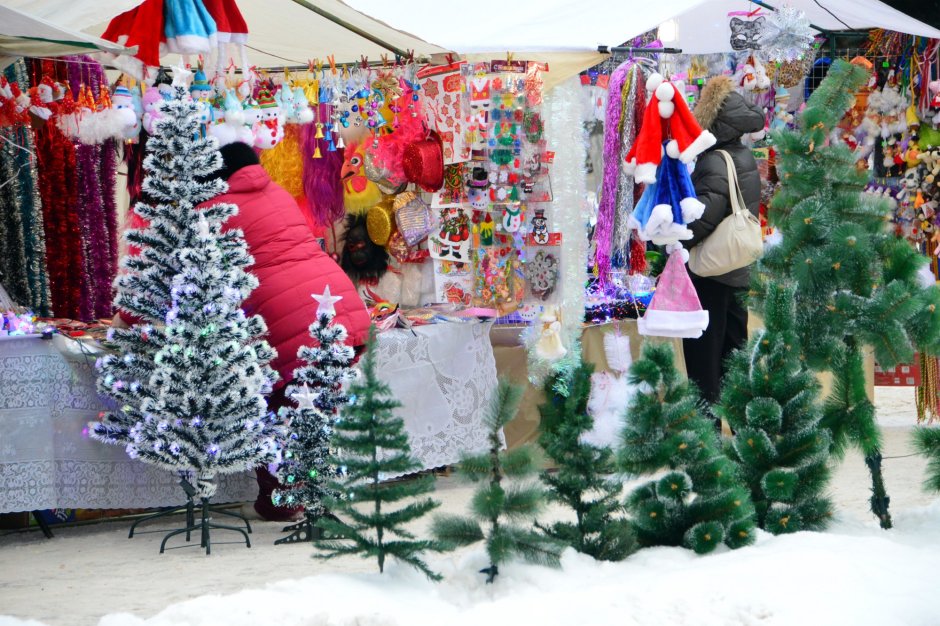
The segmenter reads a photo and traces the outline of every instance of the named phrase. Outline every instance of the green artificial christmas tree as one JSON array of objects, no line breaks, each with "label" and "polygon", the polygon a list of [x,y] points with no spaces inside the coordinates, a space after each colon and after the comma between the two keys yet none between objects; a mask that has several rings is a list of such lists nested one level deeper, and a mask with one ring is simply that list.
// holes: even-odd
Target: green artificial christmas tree
[{"label": "green artificial christmas tree", "polygon": [[[412,480],[385,482],[385,477],[412,473],[422,466],[412,457],[403,420],[393,414],[401,405],[391,397],[391,390],[376,374],[375,351],[375,326],[370,329],[367,351],[362,360],[361,377],[348,390],[349,403],[343,410],[332,437],[332,448],[337,451],[330,463],[340,469],[341,476],[327,485],[338,497],[323,493],[323,504],[338,517],[322,516],[316,524],[335,539],[318,543],[319,558],[327,559],[354,554],[377,559],[379,571],[383,573],[386,557],[394,557],[418,569],[434,581],[441,578],[420,558],[423,552],[441,548],[435,541],[418,539],[403,526],[418,519],[440,504],[430,498],[415,499],[434,490],[434,475],[425,475]],[[413,501],[397,508],[392,507],[406,498]]]},{"label": "green artificial christmas tree", "polygon": [[709,552],[723,542],[733,549],[752,543],[755,537],[753,504],[733,462],[722,452],[713,420],[704,415],[701,400],[693,386],[676,371],[671,345],[646,343],[641,358],[630,367],[630,382],[640,387],[629,407],[620,455],[621,469],[633,474],[647,474],[669,469],[660,479],[644,483],[627,497],[627,509],[631,513],[638,541],[643,546],[684,546],[701,554]]},{"label": "green artificial christmas tree", "polygon": [[609,447],[599,447],[582,441],[582,437],[593,429],[594,419],[587,411],[593,365],[582,363],[573,370],[555,373],[545,383],[546,402],[539,408],[541,418],[539,444],[557,467],[557,472],[542,472],[542,480],[548,487],[548,498],[569,507],[575,514],[576,522],[557,522],[549,527],[538,526],[549,536],[599,560],[618,561],[624,559],[637,549],[636,540],[630,522],[622,516],[624,508],[619,499],[622,483],[609,477],[615,472],[613,453]]},{"label": "green artificial christmas tree", "polygon": [[831,437],[828,430],[819,425],[823,415],[818,405],[819,385],[814,375],[801,360],[798,339],[794,326],[793,289],[777,284],[768,285],[764,302],[765,328],[753,335],[745,349],[733,353],[723,382],[720,403],[714,408],[728,423],[735,434],[728,451],[732,459],[736,461],[754,502],[759,526],[775,534],[823,529],[831,518],[832,504],[824,493],[830,476],[829,467]]},{"label": "green artificial christmas tree", "polygon": [[929,491],[940,492],[940,427],[921,426],[915,429],[913,436],[913,444],[916,451],[928,459],[927,477],[924,483],[924,488]]},{"label": "green artificial christmas tree", "polygon": [[892,525],[881,470],[881,435],[875,421],[875,410],[866,393],[862,349],[869,345],[882,368],[913,359],[915,347],[933,352],[940,346],[940,289],[919,285],[917,273],[924,260],[908,243],[894,234],[888,223],[892,211],[886,199],[862,192],[869,173],[856,168],[856,156],[846,145],[826,141],[870,76],[864,68],[837,60],[807,103],[795,131],[777,131],[773,136],[781,184],[768,212],[769,221],[781,231],[782,242],[768,250],[752,274],[751,307],[763,309],[769,284],[794,284],[795,325],[802,356],[813,370],[831,372],[834,378],[833,389],[825,404],[822,424],[832,432],[834,454],[841,454],[849,445],[860,448],[873,478],[871,508],[885,529]]},{"label": "green artificial christmas tree", "polygon": [[515,416],[524,388],[501,380],[486,417],[486,424],[489,430],[489,449],[479,454],[464,456],[458,466],[461,476],[480,484],[471,502],[471,517],[439,516],[435,518],[432,528],[437,539],[449,546],[466,546],[484,540],[491,564],[480,572],[487,574],[486,583],[492,583],[499,572],[497,567],[516,554],[529,562],[557,566],[562,544],[530,528],[513,523],[532,519],[544,504],[545,492],[531,480],[537,475],[535,456],[531,447],[524,446],[511,451],[502,451],[501,429]]}]

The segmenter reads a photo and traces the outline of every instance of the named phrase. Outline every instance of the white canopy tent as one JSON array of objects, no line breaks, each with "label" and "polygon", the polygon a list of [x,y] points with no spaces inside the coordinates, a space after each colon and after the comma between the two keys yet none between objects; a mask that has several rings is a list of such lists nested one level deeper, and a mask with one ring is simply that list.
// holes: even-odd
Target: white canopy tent
[{"label": "white canopy tent", "polygon": [[[614,46],[666,23],[671,35],[666,43],[689,53],[730,52],[729,11],[749,11],[758,7],[745,0],[611,0],[590,3],[565,0],[475,0],[471,5],[459,6],[434,0],[287,0],[236,0],[249,26],[249,62],[259,67],[276,68],[288,65],[305,65],[310,58],[333,55],[339,63],[358,61],[362,54],[375,62],[391,48],[439,60],[450,50],[472,58],[497,58],[509,51],[549,63],[548,86],[604,59],[596,50],[599,45]],[[787,0],[787,5],[804,10],[812,23],[826,30],[878,27],[921,36],[940,38],[940,31],[875,0]],[[112,17],[138,4],[142,0],[113,0],[106,3],[89,0],[3,0],[7,4],[59,25],[98,36]],[[340,24],[317,12],[330,13]]]},{"label": "white canopy tent", "polygon": [[10,6],[0,5],[0,69],[4,68],[17,58],[23,56],[55,56],[102,50],[117,54],[134,51],[82,32],[74,26],[70,27],[61,26],[46,20],[31,11],[24,13]]}]

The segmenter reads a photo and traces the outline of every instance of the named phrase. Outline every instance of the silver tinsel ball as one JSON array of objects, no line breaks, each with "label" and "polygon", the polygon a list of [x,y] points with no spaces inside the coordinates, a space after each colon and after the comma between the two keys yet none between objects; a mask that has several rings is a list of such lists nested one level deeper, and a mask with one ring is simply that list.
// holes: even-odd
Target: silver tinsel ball
[{"label": "silver tinsel ball", "polygon": [[815,37],[815,32],[811,27],[808,19],[803,11],[792,7],[784,7],[769,14],[759,40],[761,49],[770,61],[793,61],[801,59],[812,47]]}]

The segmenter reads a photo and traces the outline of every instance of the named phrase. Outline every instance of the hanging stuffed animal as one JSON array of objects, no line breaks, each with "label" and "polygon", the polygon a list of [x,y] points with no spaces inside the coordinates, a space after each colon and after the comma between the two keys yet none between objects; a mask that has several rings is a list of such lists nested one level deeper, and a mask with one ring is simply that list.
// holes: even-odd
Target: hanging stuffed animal
[{"label": "hanging stuffed animal", "polygon": [[347,212],[354,213],[363,213],[382,200],[382,193],[378,186],[365,175],[365,146],[363,142],[349,144],[346,149],[346,157],[341,170],[340,176],[343,183],[344,193],[344,202]]},{"label": "hanging stuffed animal", "polygon": [[264,149],[272,149],[283,139],[284,133],[280,107],[267,89],[263,89],[259,92],[258,103],[258,119],[254,123],[252,129],[254,140],[253,144],[255,148]]},{"label": "hanging stuffed animal", "polygon": [[142,98],[142,105],[143,109],[142,124],[144,129],[149,134],[154,134],[154,122],[162,116],[162,114],[159,109],[159,104],[164,101],[163,96],[157,87],[153,86],[147,88]]},{"label": "hanging stuffed animal", "polygon": [[112,98],[113,107],[119,118],[121,130],[121,138],[127,141],[131,141],[136,140],[139,135],[141,128],[141,120],[134,95],[131,90],[121,84],[115,88]]}]

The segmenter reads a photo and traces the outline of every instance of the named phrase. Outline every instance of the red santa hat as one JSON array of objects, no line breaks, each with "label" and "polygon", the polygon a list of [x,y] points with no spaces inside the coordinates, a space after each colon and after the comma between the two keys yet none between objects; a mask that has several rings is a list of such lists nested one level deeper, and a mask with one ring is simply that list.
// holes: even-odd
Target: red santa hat
[{"label": "red santa hat", "polygon": [[233,0],[203,0],[203,4],[216,23],[217,33],[217,41],[221,44],[229,43],[242,44],[248,43],[248,28],[246,22],[236,4]]},{"label": "red santa hat", "polygon": [[716,143],[716,138],[708,131],[702,129],[689,110],[684,98],[673,84],[665,81],[661,75],[653,74],[647,81],[647,89],[652,95],[646,109],[640,130],[634,143],[625,158],[624,170],[633,176],[636,182],[649,184],[655,182],[657,168],[663,156],[663,141],[667,135],[671,138],[665,149],[669,155],[689,164],[701,153]]},{"label": "red santa hat", "polygon": [[154,68],[153,75],[160,64],[160,45],[164,29],[164,7],[163,0],[145,0],[143,3],[113,18],[101,37],[106,40],[115,42],[128,47],[137,47],[137,51],[133,56],[104,54],[114,66],[139,79],[144,79],[145,68]]}]

